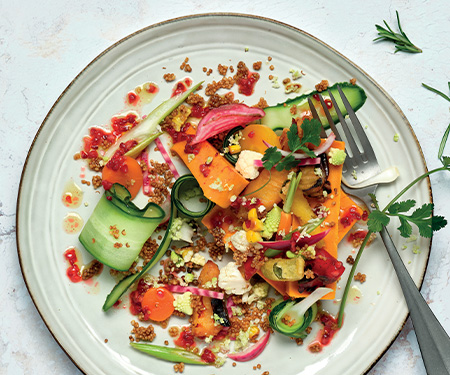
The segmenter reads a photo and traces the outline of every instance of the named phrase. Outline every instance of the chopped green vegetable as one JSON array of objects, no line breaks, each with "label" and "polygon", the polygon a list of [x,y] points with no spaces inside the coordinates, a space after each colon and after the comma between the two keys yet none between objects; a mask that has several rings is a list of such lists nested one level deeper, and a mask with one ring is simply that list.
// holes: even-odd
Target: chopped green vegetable
[{"label": "chopped green vegetable", "polygon": [[341,165],[344,163],[347,155],[345,151],[340,149],[331,147],[328,153],[329,161],[329,163],[336,166]]},{"label": "chopped green vegetable", "polygon": [[180,295],[177,295],[174,301],[174,307],[176,310],[186,314],[187,315],[192,315],[193,313],[193,309],[191,305],[191,297],[192,293],[190,292],[186,292]]},{"label": "chopped green vegetable", "polygon": [[193,243],[192,237],[194,236],[194,231],[193,227],[189,225],[189,221],[187,219],[178,217],[173,220],[171,225],[170,230],[172,236],[172,240],[177,241],[181,240],[186,242]]},{"label": "chopped green vegetable", "polygon": [[296,192],[301,179],[302,173],[303,172],[298,172],[298,174],[294,174],[291,179],[286,197],[285,203],[284,203],[283,207],[283,211],[287,213],[290,213],[294,198]]},{"label": "chopped green vegetable", "polygon": [[263,238],[270,239],[277,230],[280,222],[281,216],[281,208],[276,205],[268,212],[264,222],[264,226],[263,230],[261,234]]}]

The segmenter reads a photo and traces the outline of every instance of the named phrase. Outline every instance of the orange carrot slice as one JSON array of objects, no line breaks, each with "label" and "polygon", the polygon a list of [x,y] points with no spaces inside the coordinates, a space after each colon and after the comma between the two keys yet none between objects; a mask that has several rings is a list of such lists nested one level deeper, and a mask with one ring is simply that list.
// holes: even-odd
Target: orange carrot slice
[{"label": "orange carrot slice", "polygon": [[102,179],[105,183],[109,183],[111,184],[118,183],[122,185],[128,189],[131,195],[132,200],[138,193],[143,183],[143,175],[142,170],[138,162],[134,159],[128,156],[124,156],[125,160],[121,166],[116,170],[111,169],[108,164],[103,168],[102,173]]},{"label": "orange carrot slice", "polygon": [[150,319],[154,321],[162,321],[166,319],[171,316],[174,311],[174,298],[171,292],[164,288],[160,287],[161,288],[150,288],[144,295],[141,303],[142,307],[147,313]]},{"label": "orange carrot slice", "polygon": [[[225,208],[231,205],[231,196],[238,196],[245,188],[248,184],[248,182],[209,142],[204,141],[194,146],[196,154],[190,154],[185,151],[186,141],[182,141],[174,144],[172,148],[183,161],[197,180],[206,198],[207,198],[221,207]],[[193,158],[188,155],[194,155]]]}]

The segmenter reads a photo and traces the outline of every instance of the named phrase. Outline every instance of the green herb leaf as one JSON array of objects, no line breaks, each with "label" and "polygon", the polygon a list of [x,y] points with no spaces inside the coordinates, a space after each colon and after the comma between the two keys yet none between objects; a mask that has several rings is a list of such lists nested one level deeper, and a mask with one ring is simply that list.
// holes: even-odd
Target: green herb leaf
[{"label": "green herb leaf", "polygon": [[287,133],[288,143],[289,149],[291,150],[295,150],[299,149],[302,145],[302,141],[299,136],[298,133],[298,129],[297,124],[293,122],[290,127],[290,128]]},{"label": "green herb leaf", "polygon": [[276,147],[271,147],[267,149],[266,149],[265,153],[262,159],[264,168],[270,170],[282,159],[282,155],[278,150]]},{"label": "green herb leaf", "polygon": [[368,229],[373,232],[379,232],[382,230],[383,226],[387,226],[389,224],[390,220],[390,219],[386,214],[379,210],[374,210],[369,214],[368,219]]},{"label": "green herb leaf", "polygon": [[401,26],[398,12],[396,11],[397,20],[398,26],[400,33],[395,33],[389,26],[386,21],[383,21],[387,29],[379,25],[375,25],[378,32],[379,37],[374,39],[374,41],[383,40],[394,42],[396,48],[395,53],[401,51],[411,53],[422,53],[422,50],[413,44],[406,35],[402,29]]},{"label": "green herb leaf", "polygon": [[414,207],[416,203],[415,200],[408,200],[400,202],[397,202],[393,204],[389,207],[388,212],[391,214],[397,214],[401,212],[407,212],[412,208]]},{"label": "green herb leaf", "polygon": [[397,214],[401,222],[401,226],[397,229],[399,229],[403,237],[409,237],[412,232],[411,225],[408,223],[412,223],[417,226],[419,230],[419,234],[423,237],[431,238],[433,232],[442,228],[448,223],[443,217],[439,216],[432,216],[433,207],[433,203],[427,203],[418,208],[410,215]]},{"label": "green herb leaf", "polygon": [[313,119],[311,120],[305,119],[302,124],[303,135],[301,139],[298,134],[298,129],[296,123],[292,123],[287,133],[288,141],[288,145],[291,151],[289,155],[283,158],[281,153],[277,148],[273,147],[267,149],[262,159],[264,168],[269,170],[275,166],[276,170],[281,171],[285,169],[289,170],[297,166],[298,162],[292,154],[297,151],[302,151],[310,157],[312,158],[316,157],[314,151],[310,150],[306,147],[306,143],[310,143],[316,146],[320,144],[321,139],[320,137],[321,125],[320,121]]},{"label": "green herb leaf", "polygon": [[411,236],[412,232],[412,227],[405,218],[401,217],[399,217],[401,225],[397,228],[399,230],[402,237],[407,238]]},{"label": "green herb leaf", "polygon": [[301,145],[305,145],[307,143],[311,143],[315,146],[318,146],[320,144],[321,140],[320,134],[322,125],[321,124],[319,120],[315,119],[305,119],[302,124],[301,127],[303,131],[303,135],[301,141]]},{"label": "green herb leaf", "polygon": [[376,194],[369,193],[371,194],[368,194],[370,197],[376,208],[377,209],[379,210],[379,206],[378,201],[375,195]]},{"label": "green herb leaf", "polygon": [[441,158],[443,165],[447,167],[450,166],[450,157],[446,156],[445,156]]}]

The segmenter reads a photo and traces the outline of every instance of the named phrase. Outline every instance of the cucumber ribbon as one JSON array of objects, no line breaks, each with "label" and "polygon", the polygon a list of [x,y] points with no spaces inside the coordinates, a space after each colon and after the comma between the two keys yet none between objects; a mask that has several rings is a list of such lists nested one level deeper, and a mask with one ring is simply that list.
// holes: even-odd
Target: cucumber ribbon
[{"label": "cucumber ribbon", "polygon": [[171,215],[166,232],[155,254],[152,258],[142,269],[139,273],[130,275],[121,280],[113,289],[107,297],[102,309],[106,311],[110,309],[128,289],[131,285],[145,274],[151,268],[158,263],[169,247],[172,240],[172,235],[170,230],[173,220],[179,216],[186,217],[190,219],[197,219],[202,218],[211,210],[214,205],[211,201],[207,200],[206,207],[199,211],[193,211],[187,208],[180,199],[180,195],[182,192],[199,186],[197,181],[193,175],[187,174],[176,180],[172,188],[171,199]]}]

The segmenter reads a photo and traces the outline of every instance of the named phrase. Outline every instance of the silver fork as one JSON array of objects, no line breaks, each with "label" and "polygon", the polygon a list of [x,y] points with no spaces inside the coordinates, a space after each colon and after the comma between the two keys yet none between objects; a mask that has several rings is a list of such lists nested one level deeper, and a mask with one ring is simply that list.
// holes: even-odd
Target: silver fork
[{"label": "silver fork", "polygon": [[[419,291],[406,268],[386,228],[382,229],[381,236],[396,272],[407,303],[427,373],[431,375],[437,375],[450,374],[450,339]],[[352,183],[365,181],[379,174],[381,170],[372,147],[361,125],[343,92],[338,85],[340,96],[350,118],[353,129],[352,133],[341,112],[332,93],[328,91],[329,95],[337,114],[347,141],[346,146],[347,157],[343,167],[343,177],[346,181],[347,185],[342,184],[342,189],[347,193],[359,198],[372,210],[372,202],[368,194],[374,194],[379,184],[372,185],[362,188],[351,188]],[[336,128],[323,97],[318,95],[330,126],[335,135],[337,140],[342,140],[342,136]],[[314,106],[309,99],[310,110],[314,118],[319,119]],[[353,135],[355,134],[362,148],[362,152],[359,148]],[[357,180],[352,177],[356,172]]]}]

